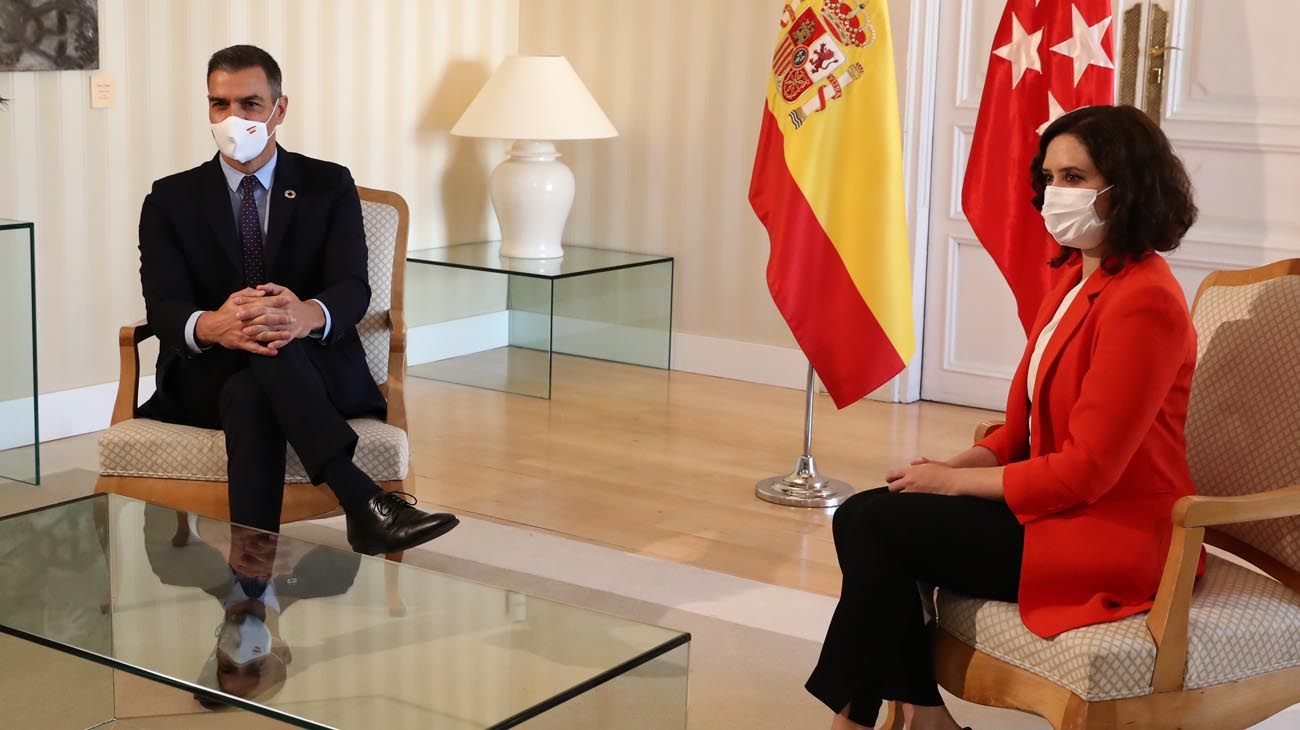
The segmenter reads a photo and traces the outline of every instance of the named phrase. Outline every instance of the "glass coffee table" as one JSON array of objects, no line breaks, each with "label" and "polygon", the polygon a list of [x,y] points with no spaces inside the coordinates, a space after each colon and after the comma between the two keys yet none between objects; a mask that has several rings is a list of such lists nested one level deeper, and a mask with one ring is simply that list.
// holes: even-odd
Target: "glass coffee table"
[{"label": "glass coffee table", "polygon": [[[44,708],[65,721],[23,717],[23,727],[92,727],[125,716],[148,716],[122,703],[150,704],[159,684],[176,688],[193,719],[172,719],[171,727],[196,727],[202,717],[232,706],[301,728],[646,728],[685,728],[689,635],[565,605],[421,569],[194,516],[114,495],[98,495],[0,518],[0,632],[8,667],[0,675],[0,698],[14,698],[26,686],[49,686],[42,657],[76,665],[83,678],[58,689],[65,694]],[[122,689],[129,682],[147,689],[132,700]],[[15,646],[26,651],[19,670],[11,659]],[[0,707],[7,721],[16,720],[10,707]],[[66,722],[69,712],[80,717],[79,724]]]}]

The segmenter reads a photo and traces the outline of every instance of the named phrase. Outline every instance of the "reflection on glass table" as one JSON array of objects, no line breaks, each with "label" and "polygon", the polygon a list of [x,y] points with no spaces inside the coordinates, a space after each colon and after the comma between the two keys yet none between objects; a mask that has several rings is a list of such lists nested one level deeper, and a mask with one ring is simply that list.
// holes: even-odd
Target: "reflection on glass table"
[{"label": "reflection on glass table", "polygon": [[4,342],[4,355],[0,359],[0,477],[39,485],[39,458],[36,349],[34,245],[34,228],[33,223],[0,218],[0,342]]},{"label": "reflection on glass table", "polygon": [[497,241],[409,251],[408,266],[409,373],[415,376],[547,398],[551,397],[552,355],[557,353],[665,369],[670,365],[674,261],[673,257],[566,245],[562,259],[538,260],[502,258]]},{"label": "reflection on glass table", "polygon": [[[621,728],[684,728],[689,635],[539,599],[429,571],[181,513],[114,495],[99,495],[0,519],[0,632],[82,659],[108,673],[123,671],[194,695],[196,714],[233,706],[303,728],[597,728],[617,717]],[[99,706],[116,716],[111,678]],[[22,718],[28,727],[45,727],[46,718]],[[37,661],[23,671],[38,674],[44,670]]]}]

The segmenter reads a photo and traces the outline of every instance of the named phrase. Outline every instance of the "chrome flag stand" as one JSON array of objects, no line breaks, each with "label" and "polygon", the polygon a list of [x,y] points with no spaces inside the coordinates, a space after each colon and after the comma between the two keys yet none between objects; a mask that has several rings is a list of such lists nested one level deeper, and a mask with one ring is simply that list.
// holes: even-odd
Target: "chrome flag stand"
[{"label": "chrome flag stand", "polygon": [[836,507],[853,494],[853,488],[847,483],[825,477],[818,473],[812,451],[813,413],[815,389],[815,374],[811,363],[809,363],[807,380],[805,426],[803,451],[791,473],[762,480],[756,484],[756,496],[762,500],[786,506],[820,508]]}]

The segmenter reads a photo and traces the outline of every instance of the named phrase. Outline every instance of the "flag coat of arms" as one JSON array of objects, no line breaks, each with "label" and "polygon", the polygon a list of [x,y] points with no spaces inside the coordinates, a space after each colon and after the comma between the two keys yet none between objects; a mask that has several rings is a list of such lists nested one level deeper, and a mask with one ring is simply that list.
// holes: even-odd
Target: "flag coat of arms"
[{"label": "flag coat of arms", "polygon": [[837,406],[843,408],[870,393],[902,370],[915,352],[915,344],[897,96],[886,1],[804,0],[787,4],[782,11],[749,195],[752,207],[768,232],[771,248],[766,278],[774,301]]},{"label": "flag coat of arms", "polygon": [[976,235],[997,264],[1015,296],[1019,316],[1026,333],[1032,328],[1042,301],[1052,288],[1054,275],[1047,263],[1061,250],[1046,230],[1039,212],[1031,205],[1030,166],[1038,151],[1040,137],[1050,123],[1069,111],[1085,106],[1114,103],[1114,77],[1111,0],[1008,0],[994,39],[963,186],[962,208]]}]

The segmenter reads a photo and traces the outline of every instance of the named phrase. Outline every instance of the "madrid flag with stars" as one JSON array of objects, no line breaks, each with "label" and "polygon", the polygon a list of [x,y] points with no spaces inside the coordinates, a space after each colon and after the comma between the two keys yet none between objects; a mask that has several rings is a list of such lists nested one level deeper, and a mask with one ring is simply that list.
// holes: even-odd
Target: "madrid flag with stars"
[{"label": "madrid flag with stars", "polygon": [[1045,229],[1040,213],[1031,205],[1030,166],[1037,153],[1040,135],[1050,123],[1065,113],[1084,106],[1114,103],[1114,77],[1111,0],[1009,0],[995,35],[962,193],[963,209],[982,245],[988,250],[1012,289],[1022,323],[1027,333],[1033,325],[1039,306],[1052,285],[1052,270],[1046,264],[1060,249]]},{"label": "madrid flag with stars", "polygon": [[754,210],[768,232],[771,248],[766,276],[771,294],[799,344],[839,408],[854,403],[901,371],[913,354],[914,343],[908,237],[905,218],[901,139],[887,4],[885,0],[789,0],[782,11],[749,195]]}]

